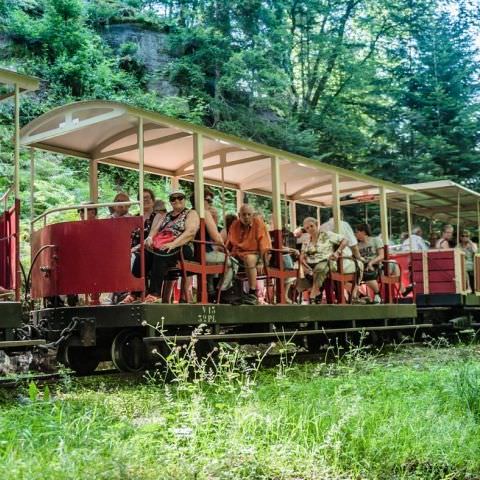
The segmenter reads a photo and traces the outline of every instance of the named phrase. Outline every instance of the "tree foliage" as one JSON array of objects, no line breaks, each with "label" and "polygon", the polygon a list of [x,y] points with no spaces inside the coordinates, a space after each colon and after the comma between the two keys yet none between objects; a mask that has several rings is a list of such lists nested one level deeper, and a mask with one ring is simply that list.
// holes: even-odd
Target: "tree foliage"
[{"label": "tree foliage", "polygon": [[[24,102],[22,110],[23,123],[54,106],[82,98],[113,98],[199,123],[291,151],[403,183],[447,177],[479,189],[479,55],[478,48],[479,16],[475,3],[468,0],[174,0],[4,0],[0,2],[0,27],[6,43],[1,53],[2,62],[44,79],[42,91]],[[115,49],[107,44],[104,33],[112,24],[131,22],[168,37],[167,66],[159,70],[149,70],[138,53],[139,44],[128,42]],[[130,188],[134,181],[131,173],[125,174],[121,183],[114,168],[102,169],[110,189]],[[165,94],[160,87],[150,88],[152,80],[169,84],[178,92]],[[1,161],[7,163],[8,147],[3,145]],[[65,171],[76,170],[74,162],[64,162]],[[9,119],[8,108],[2,107],[2,123]]]}]

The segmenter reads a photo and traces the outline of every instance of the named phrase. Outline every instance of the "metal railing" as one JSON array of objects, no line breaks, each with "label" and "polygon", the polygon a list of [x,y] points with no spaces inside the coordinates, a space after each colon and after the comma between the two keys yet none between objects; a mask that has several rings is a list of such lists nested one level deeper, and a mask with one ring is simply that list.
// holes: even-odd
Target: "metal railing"
[{"label": "metal railing", "polygon": [[10,195],[12,192],[12,187],[9,187],[5,192],[0,198],[0,203],[3,203],[4,207],[3,211],[6,211],[7,209],[8,199]]},{"label": "metal railing", "polygon": [[123,206],[140,205],[140,201],[131,201],[127,202],[115,202],[80,204],[62,207],[53,208],[48,210],[44,212],[40,215],[36,217],[31,221],[31,227],[33,232],[34,227],[37,222],[43,219],[43,226],[45,227],[47,224],[47,216],[55,213],[67,211],[72,210],[77,210],[75,211],[83,210],[85,218],[87,218],[87,212],[89,209],[119,206]]}]

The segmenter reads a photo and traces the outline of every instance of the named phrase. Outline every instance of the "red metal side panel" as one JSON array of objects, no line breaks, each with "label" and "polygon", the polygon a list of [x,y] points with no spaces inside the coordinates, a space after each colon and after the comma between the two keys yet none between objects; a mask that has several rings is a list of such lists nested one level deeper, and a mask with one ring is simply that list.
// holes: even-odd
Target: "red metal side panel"
[{"label": "red metal side panel", "polygon": [[424,288],[424,273],[423,268],[424,264],[423,259],[423,254],[420,252],[412,252],[411,257],[412,255],[412,270],[413,280],[415,284],[414,289],[415,295],[425,293]]},{"label": "red metal side panel", "polygon": [[8,249],[7,219],[7,214],[5,211],[0,217],[0,286],[7,288],[8,280]]},{"label": "red metal side panel", "polygon": [[11,261],[10,266],[10,277],[11,281],[9,289],[15,290],[16,300],[19,301],[20,297],[20,240],[19,235],[20,226],[19,222],[20,218],[20,201],[17,199],[14,206],[10,209],[9,214],[10,242],[10,252],[9,252]]},{"label": "red metal side panel", "polygon": [[17,201],[17,205],[4,212],[0,217],[0,285],[5,288],[12,290],[16,289],[19,283],[18,274],[18,238],[17,234],[19,225],[17,211],[19,211],[19,202]]},{"label": "red metal side panel", "polygon": [[130,236],[133,230],[142,226],[142,219],[137,216],[124,218],[69,222],[49,225],[34,233],[32,239],[32,260],[43,246],[53,245],[53,248],[47,248],[40,253],[32,269],[32,297],[37,298],[66,294],[74,294],[131,291],[140,291],[144,289],[144,279],[134,277],[131,272]]},{"label": "red metal side panel", "polygon": [[456,293],[455,284],[454,282],[437,282],[433,283],[430,283],[430,293]]},{"label": "red metal side panel", "polygon": [[430,293],[456,293],[455,272],[455,264],[454,251],[451,250],[428,251],[428,258],[429,280]]}]

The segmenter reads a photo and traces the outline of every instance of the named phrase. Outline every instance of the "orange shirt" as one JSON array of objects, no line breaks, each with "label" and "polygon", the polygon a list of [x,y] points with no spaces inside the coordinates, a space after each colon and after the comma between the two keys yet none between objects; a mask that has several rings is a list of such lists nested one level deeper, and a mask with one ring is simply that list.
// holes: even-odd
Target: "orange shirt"
[{"label": "orange shirt", "polygon": [[230,228],[227,241],[232,255],[241,257],[249,253],[258,253],[263,254],[267,249],[271,248],[271,240],[266,226],[260,218],[254,216],[251,226],[246,226],[238,219],[233,222]]}]

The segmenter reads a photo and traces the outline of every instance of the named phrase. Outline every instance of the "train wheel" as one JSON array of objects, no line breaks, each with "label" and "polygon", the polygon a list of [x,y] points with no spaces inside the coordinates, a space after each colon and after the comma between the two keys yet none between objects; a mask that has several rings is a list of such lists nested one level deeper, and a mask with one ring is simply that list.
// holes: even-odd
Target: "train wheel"
[{"label": "train wheel", "polygon": [[112,362],[118,370],[125,372],[139,372],[145,369],[146,363],[146,352],[142,337],[138,332],[130,330],[123,330],[117,334],[112,343],[111,352]]},{"label": "train wheel", "polygon": [[314,354],[319,353],[321,348],[326,342],[326,337],[319,334],[315,334],[317,335],[308,335],[306,340],[307,346],[309,353]]},{"label": "train wheel", "polygon": [[58,348],[57,355],[57,360],[64,365],[81,375],[87,375],[93,373],[100,363],[95,347],[85,347],[73,345],[68,340]]}]

